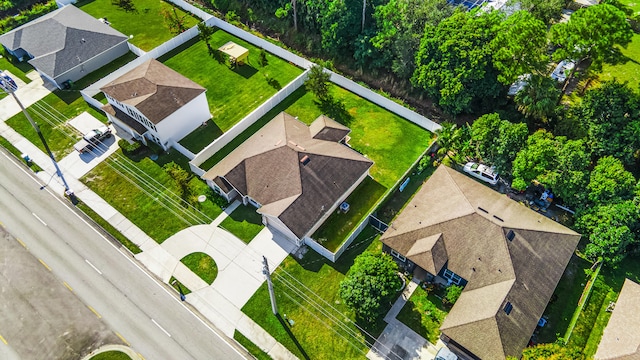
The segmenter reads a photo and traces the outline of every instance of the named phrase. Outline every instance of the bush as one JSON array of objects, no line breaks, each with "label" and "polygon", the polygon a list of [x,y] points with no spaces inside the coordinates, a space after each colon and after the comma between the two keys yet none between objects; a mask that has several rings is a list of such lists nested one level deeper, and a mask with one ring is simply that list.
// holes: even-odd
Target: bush
[{"label": "bush", "polygon": [[123,153],[130,155],[134,154],[140,150],[142,146],[140,142],[136,141],[132,143],[130,143],[126,140],[121,138],[118,142],[118,146],[122,149]]},{"label": "bush", "polygon": [[31,8],[24,10],[20,11],[19,15],[13,16],[9,16],[0,20],[0,34],[5,33],[36,18],[40,16],[55,10],[58,8],[55,1],[51,1],[41,4],[34,4]]},{"label": "bush", "polygon": [[446,294],[443,300],[447,300],[446,301],[448,304],[453,305],[457,301],[460,296],[463,289],[463,287],[458,285],[450,285],[446,290]]}]

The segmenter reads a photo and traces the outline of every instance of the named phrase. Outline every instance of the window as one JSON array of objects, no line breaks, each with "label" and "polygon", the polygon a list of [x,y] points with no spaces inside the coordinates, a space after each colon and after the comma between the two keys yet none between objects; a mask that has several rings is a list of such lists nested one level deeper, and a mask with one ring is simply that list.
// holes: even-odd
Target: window
[{"label": "window", "polygon": [[511,241],[515,238],[515,234],[513,230],[509,230],[509,232],[507,234],[507,238],[510,242]]},{"label": "window", "polygon": [[462,280],[462,278],[461,277],[450,270],[449,269],[445,269],[443,275],[443,277],[449,280],[453,283],[457,285],[459,285]]},{"label": "window", "polygon": [[509,302],[507,302],[504,308],[505,313],[508,315],[510,314],[513,308],[513,305]]},{"label": "window", "polygon": [[402,255],[396,251],[392,249],[391,250],[391,255],[397,258],[403,262],[407,261],[406,260],[406,257]]}]

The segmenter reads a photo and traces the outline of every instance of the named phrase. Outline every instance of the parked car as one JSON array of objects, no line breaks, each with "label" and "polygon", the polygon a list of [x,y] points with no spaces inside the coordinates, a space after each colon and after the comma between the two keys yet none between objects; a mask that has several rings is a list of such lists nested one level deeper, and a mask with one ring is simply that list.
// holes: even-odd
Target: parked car
[{"label": "parked car", "polygon": [[91,130],[86,134],[83,137],[79,142],[74,145],[74,149],[80,153],[83,153],[88,151],[93,147],[97,145],[105,138],[111,137],[111,129],[107,126],[103,126],[99,128]]},{"label": "parked car", "polygon": [[561,83],[565,82],[568,76],[575,66],[575,62],[568,60],[564,60],[559,63],[551,74],[551,78]]},{"label": "parked car", "polygon": [[474,162],[468,162],[463,166],[463,171],[483,181],[487,182],[492,185],[496,185],[500,176],[495,172],[493,167],[489,167],[485,165]]},{"label": "parked car", "polygon": [[436,355],[435,360],[458,360],[458,357],[446,347],[442,347],[438,352]]}]

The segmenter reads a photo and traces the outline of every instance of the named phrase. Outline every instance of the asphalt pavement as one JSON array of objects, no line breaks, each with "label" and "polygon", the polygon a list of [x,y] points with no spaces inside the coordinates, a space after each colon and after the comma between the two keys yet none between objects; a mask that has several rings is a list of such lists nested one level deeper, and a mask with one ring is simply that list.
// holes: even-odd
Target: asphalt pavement
[{"label": "asphalt pavement", "polygon": [[[108,239],[95,229],[70,206],[55,195],[47,193],[47,188],[42,189],[40,181],[18,164],[4,150],[0,150],[0,219],[5,229],[21,241],[33,256],[42,260],[56,277],[67,284],[85,305],[91,306],[92,312],[113,330],[121,341],[128,344],[147,359],[242,359],[250,357],[231,340],[218,333],[210,324],[196,315],[193,310],[180,301],[176,294],[139,266],[130,254],[112,239]],[[0,355],[5,354],[12,356],[12,351],[0,343]]]}]

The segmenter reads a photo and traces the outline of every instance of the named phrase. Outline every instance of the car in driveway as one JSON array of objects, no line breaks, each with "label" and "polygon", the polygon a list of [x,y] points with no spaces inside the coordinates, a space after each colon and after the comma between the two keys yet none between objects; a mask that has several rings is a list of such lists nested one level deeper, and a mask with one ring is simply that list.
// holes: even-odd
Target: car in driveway
[{"label": "car in driveway", "polygon": [[94,129],[85,134],[79,142],[74,145],[74,149],[80,153],[84,153],[89,151],[100,143],[103,139],[111,137],[112,135],[111,129],[107,126],[103,126],[97,129]]},{"label": "car in driveway", "polygon": [[468,162],[463,166],[463,171],[476,178],[486,182],[492,185],[498,184],[499,174],[496,173],[494,168],[486,165],[475,162]]}]

